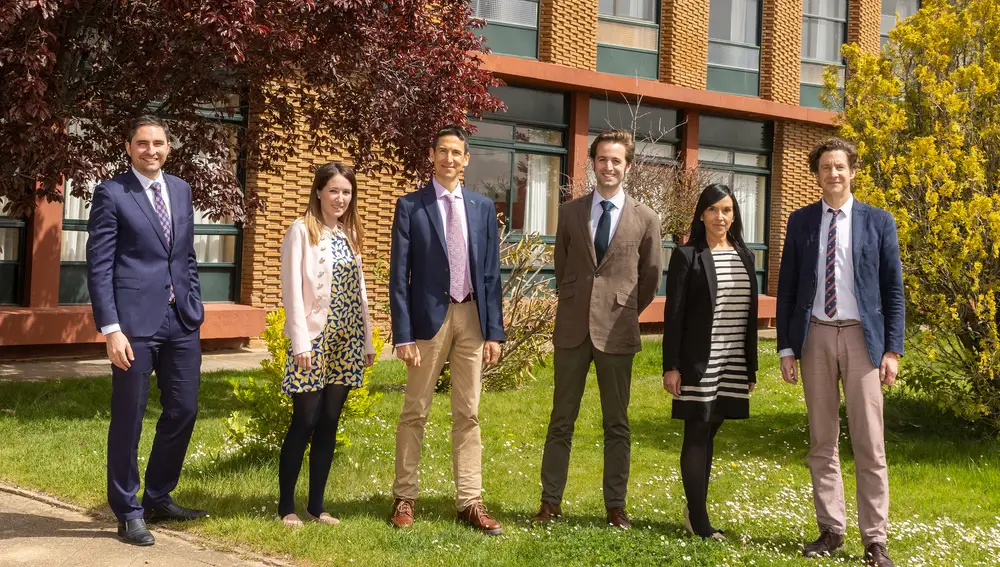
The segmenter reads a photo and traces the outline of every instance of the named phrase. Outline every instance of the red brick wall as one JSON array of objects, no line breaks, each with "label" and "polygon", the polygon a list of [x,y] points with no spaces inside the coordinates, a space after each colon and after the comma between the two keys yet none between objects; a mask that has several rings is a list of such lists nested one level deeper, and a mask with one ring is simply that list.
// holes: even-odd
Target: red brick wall
[{"label": "red brick wall", "polygon": [[682,86],[705,90],[707,81],[707,63],[709,16],[709,0],[662,0],[661,11],[661,32],[660,77],[661,81]]},{"label": "red brick wall", "polygon": [[768,274],[768,295],[776,295],[779,266],[788,217],[793,211],[819,199],[822,194],[808,168],[808,155],[813,146],[823,139],[834,134],[833,129],[819,126],[790,122],[782,122],[775,125],[775,136],[772,163],[772,182]]},{"label": "red brick wall", "polygon": [[597,50],[597,20],[598,8],[596,0],[541,0],[540,5],[539,32],[539,60],[580,69],[596,70]]},{"label": "red brick wall", "polygon": [[[280,167],[280,173],[274,174],[247,173],[247,186],[256,188],[266,208],[254,216],[253,223],[244,230],[241,288],[241,303],[273,310],[281,305],[280,268],[280,246],[287,227],[304,212],[307,205],[315,168],[331,161],[340,160],[352,165],[345,155],[313,155],[304,141],[298,154]],[[364,253],[365,270],[369,301],[374,304],[388,299],[387,283],[374,281],[373,267],[380,256],[388,261],[391,242],[391,229],[395,199],[413,188],[414,184],[401,185],[402,178],[385,175],[358,175],[359,211],[365,232]],[[376,324],[388,331],[388,317],[373,309],[372,314]]]},{"label": "red brick wall", "polygon": [[803,6],[801,0],[773,0],[764,2],[762,10],[762,38],[760,89],[760,97],[765,100],[797,105],[799,101],[799,84],[801,57],[802,27],[802,16]]}]

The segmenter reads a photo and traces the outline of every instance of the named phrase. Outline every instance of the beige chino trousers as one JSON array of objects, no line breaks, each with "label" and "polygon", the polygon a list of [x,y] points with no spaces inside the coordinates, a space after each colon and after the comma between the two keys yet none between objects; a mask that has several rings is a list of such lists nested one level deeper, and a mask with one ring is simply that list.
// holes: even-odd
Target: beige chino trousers
[{"label": "beige chino trousers", "polygon": [[397,425],[394,498],[416,501],[418,494],[418,469],[425,426],[437,380],[446,361],[450,362],[451,392],[453,473],[456,487],[456,506],[459,511],[482,498],[482,447],[478,415],[481,386],[482,360],[484,343],[476,301],[451,304],[443,324],[433,339],[415,341],[421,357],[421,366],[408,368],[403,408]]},{"label": "beige chino trousers", "polygon": [[840,390],[838,382],[842,382],[855,464],[858,522],[864,546],[877,541],[885,544],[889,502],[888,480],[883,427],[883,397],[878,368],[872,365],[859,321],[823,322],[813,317],[802,353],[801,366],[811,443],[808,459],[812,480],[818,527],[843,534],[846,528],[845,502],[838,447],[840,428]]}]

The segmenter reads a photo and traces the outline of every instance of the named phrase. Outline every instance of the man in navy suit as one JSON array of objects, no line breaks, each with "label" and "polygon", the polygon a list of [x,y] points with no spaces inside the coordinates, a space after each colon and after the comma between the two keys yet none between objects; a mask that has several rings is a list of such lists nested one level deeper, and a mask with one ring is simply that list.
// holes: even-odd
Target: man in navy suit
[{"label": "man in navy suit", "polygon": [[780,268],[776,320],[782,378],[791,385],[797,382],[796,360],[800,358],[811,443],[808,459],[820,537],[803,548],[806,558],[828,554],[843,546],[846,521],[843,484],[838,453],[840,393],[839,381],[843,386],[856,469],[858,520],[868,566],[893,567],[885,543],[889,501],[887,469],[884,444],[882,387],[894,384],[904,341],[904,294],[896,222],[890,213],[855,200],[850,187],[856,173],[858,154],[851,143],[836,137],[819,143],[809,155],[809,166],[823,192],[822,200],[795,211],[789,217]]},{"label": "man in navy suit", "polygon": [[[185,508],[174,503],[169,494],[177,484],[196,418],[201,361],[200,330],[204,317],[193,239],[193,213],[191,187],[183,180],[160,171],[171,150],[167,125],[155,117],[143,116],[134,123],[124,147],[131,160],[131,169],[95,187],[88,227],[89,238],[87,245],[88,283],[96,325],[106,338],[107,353],[112,366],[111,418],[108,437],[107,476],[108,502],[118,521],[118,537],[134,545],[153,545],[154,539],[146,527],[146,520],[188,520],[207,515],[204,511]],[[139,477],[137,452],[150,384],[150,374],[155,371],[161,395],[162,410],[146,471],[142,504],[138,501]]]},{"label": "man in navy suit", "polygon": [[465,132],[459,127],[446,127],[436,134],[429,155],[434,165],[434,178],[421,189],[397,200],[393,225],[389,283],[393,339],[398,357],[409,366],[404,401],[397,429],[394,498],[392,524],[403,529],[413,524],[413,506],[419,492],[417,475],[424,430],[437,380],[446,361],[450,364],[452,413],[452,442],[458,519],[492,536],[503,532],[501,525],[489,515],[482,501],[482,450],[478,412],[483,364],[494,364],[500,356],[500,344],[504,339],[500,272],[498,222],[492,201],[461,186],[460,177],[471,159]]}]

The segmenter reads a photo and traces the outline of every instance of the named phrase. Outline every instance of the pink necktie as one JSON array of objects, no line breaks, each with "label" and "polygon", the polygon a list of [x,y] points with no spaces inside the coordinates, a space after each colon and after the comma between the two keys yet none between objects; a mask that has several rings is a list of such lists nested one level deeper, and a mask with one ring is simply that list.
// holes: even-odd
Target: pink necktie
[{"label": "pink necktie", "polygon": [[466,283],[467,247],[461,225],[462,204],[461,197],[456,198],[455,193],[447,192],[444,195],[449,205],[446,233],[446,240],[448,252],[450,280],[450,291],[452,299],[459,302],[465,299],[469,292]]}]

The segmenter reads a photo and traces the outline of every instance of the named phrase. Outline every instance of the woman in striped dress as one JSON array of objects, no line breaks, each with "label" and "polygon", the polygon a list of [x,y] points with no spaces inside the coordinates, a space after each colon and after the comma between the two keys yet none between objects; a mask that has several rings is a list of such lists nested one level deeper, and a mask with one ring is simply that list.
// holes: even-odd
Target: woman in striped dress
[{"label": "woman in striped dress", "polygon": [[684,420],[684,434],[681,455],[681,472],[687,502],[685,525],[690,532],[703,538],[726,539],[721,531],[712,527],[707,512],[707,493],[712,461],[714,437],[725,419],[746,419],[749,415],[749,397],[756,383],[757,357],[757,285],[753,255],[744,243],[739,206],[731,189],[727,185],[713,184],[705,188],[699,198],[692,223],[689,241],[673,252],[668,269],[664,320],[663,355],[663,388],[673,395],[672,418]]}]

